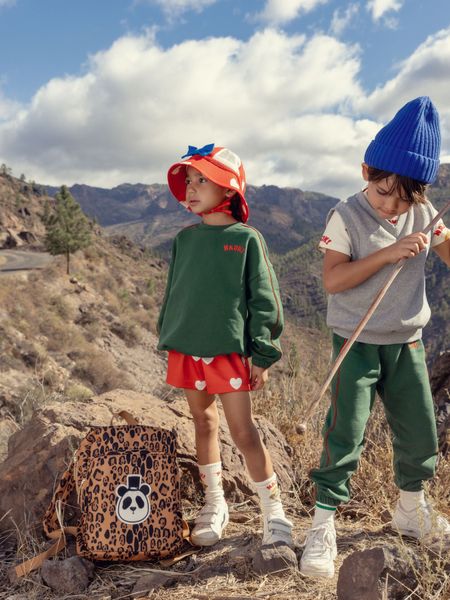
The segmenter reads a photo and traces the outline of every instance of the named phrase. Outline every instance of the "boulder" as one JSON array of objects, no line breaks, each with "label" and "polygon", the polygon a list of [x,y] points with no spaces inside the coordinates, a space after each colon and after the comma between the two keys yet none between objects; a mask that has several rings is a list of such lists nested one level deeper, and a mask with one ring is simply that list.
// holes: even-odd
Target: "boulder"
[{"label": "boulder", "polygon": [[61,560],[47,560],[42,564],[41,571],[41,576],[44,582],[60,597],[66,594],[78,594],[86,590],[94,576],[94,564],[86,559],[76,556]]},{"label": "boulder", "polygon": [[395,546],[383,546],[354,552],[344,560],[340,569],[337,585],[337,600],[382,600],[387,597],[391,600],[400,600],[404,598],[406,590],[415,590],[417,582],[414,572],[418,572],[419,565],[417,559],[412,550],[403,547],[401,551]]},{"label": "boulder", "polygon": [[287,570],[298,569],[298,564],[297,557],[293,549],[284,542],[278,542],[271,545],[263,545],[257,550],[253,558],[253,568],[257,574],[263,575],[279,573],[283,573]]},{"label": "boulder", "polygon": [[[116,390],[86,400],[68,401],[53,401],[37,411],[24,427],[9,438],[8,458],[0,465],[0,480],[2,484],[2,493],[0,497],[0,516],[8,512],[7,518],[0,519],[0,529],[11,529],[13,520],[16,526],[26,522],[39,528],[42,518],[51,498],[53,490],[60,476],[70,462],[79,442],[92,425],[109,425],[113,413],[123,410],[131,411],[142,424],[156,425],[176,430],[178,434],[178,458],[182,473],[182,498],[192,501],[198,500],[203,492],[199,482],[194,443],[194,427],[187,403],[183,400],[165,401],[152,395],[125,390]],[[221,419],[219,436],[224,469],[223,474],[224,491],[230,502],[241,502],[250,499],[256,503],[255,491],[248,477],[243,458],[232,441],[222,409],[218,406]],[[292,450],[280,432],[264,417],[255,417],[262,438],[269,450],[278,476],[281,489],[287,491],[291,486],[293,477],[292,462]],[[65,517],[69,523],[74,514],[68,509]]]}]

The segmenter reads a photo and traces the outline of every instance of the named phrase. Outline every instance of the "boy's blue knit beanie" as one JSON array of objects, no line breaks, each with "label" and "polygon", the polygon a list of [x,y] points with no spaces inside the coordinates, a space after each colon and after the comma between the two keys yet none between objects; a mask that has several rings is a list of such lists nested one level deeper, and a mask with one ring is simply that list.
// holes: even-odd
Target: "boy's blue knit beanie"
[{"label": "boy's blue knit beanie", "polygon": [[410,101],[400,109],[392,120],[379,131],[366,150],[364,158],[364,162],[370,166],[397,174],[410,177],[415,180],[425,183],[432,183],[436,177],[439,166],[440,144],[440,129],[438,112],[429,97],[423,96]]}]

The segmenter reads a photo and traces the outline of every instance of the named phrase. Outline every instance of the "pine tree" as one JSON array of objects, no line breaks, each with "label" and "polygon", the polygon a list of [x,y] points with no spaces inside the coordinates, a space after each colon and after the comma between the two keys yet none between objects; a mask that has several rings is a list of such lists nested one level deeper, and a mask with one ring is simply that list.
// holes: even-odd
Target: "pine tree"
[{"label": "pine tree", "polygon": [[92,226],[90,222],[83,212],[80,206],[74,199],[64,184],[56,196],[56,202],[54,211],[50,212],[47,206],[42,218],[46,227],[47,234],[45,240],[46,249],[53,255],[65,254],[67,261],[67,274],[70,274],[70,255],[78,250],[86,247],[91,244],[91,238]]}]

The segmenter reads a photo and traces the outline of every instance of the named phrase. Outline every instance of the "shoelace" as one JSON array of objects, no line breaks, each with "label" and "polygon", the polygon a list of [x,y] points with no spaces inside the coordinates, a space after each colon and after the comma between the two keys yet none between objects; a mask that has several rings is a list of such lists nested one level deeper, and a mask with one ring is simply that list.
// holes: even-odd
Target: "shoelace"
[{"label": "shoelace", "polygon": [[334,545],[334,536],[330,526],[319,525],[315,527],[310,529],[308,537],[305,543],[305,548],[308,547],[313,548],[319,545],[322,546],[326,546],[327,549],[332,550]]},{"label": "shoelace", "polygon": [[449,534],[450,532],[450,524],[442,515],[438,515],[434,516],[431,514],[429,514],[432,530],[435,530],[435,533],[438,533],[440,530],[442,533]]},{"label": "shoelace", "polygon": [[[411,519],[418,519],[423,522],[424,525],[428,523],[430,527],[430,531],[438,532],[440,529],[444,534],[450,533],[450,524],[445,517],[435,512],[431,506],[427,503],[426,505],[422,507],[422,512],[418,511],[413,517],[408,517]],[[406,513],[408,511],[403,511]]]}]

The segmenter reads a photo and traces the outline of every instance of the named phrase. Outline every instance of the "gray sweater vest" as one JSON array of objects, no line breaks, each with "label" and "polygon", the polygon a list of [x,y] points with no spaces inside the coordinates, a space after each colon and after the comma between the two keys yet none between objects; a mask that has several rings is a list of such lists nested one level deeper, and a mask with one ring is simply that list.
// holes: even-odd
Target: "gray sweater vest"
[{"label": "gray sweater vest", "polygon": [[[360,342],[380,344],[407,343],[421,338],[423,329],[430,317],[430,309],[426,297],[424,268],[429,248],[428,244],[427,250],[406,261],[402,269],[358,338]],[[377,215],[376,211],[371,207],[364,194],[361,192],[337,204],[329,213],[328,220],[335,209],[342,217],[351,241],[351,260],[358,260],[395,242],[406,235],[423,230],[433,218],[431,203],[413,205],[407,214],[406,220],[401,230],[397,231],[397,227]],[[328,301],[327,324],[340,336],[349,338],[368,309],[379,290],[385,282],[391,272],[393,265],[387,265],[363,283],[352,289],[329,295]],[[431,234],[427,235],[431,242]]]}]

